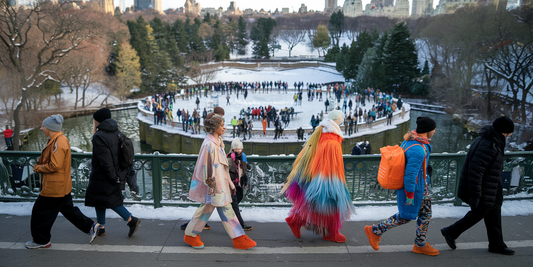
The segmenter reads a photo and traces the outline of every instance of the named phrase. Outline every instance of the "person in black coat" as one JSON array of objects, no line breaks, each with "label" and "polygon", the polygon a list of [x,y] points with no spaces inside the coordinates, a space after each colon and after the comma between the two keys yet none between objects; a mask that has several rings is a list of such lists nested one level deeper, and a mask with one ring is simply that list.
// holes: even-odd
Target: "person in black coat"
[{"label": "person in black coat", "polygon": [[508,248],[503,240],[501,221],[501,207],[503,202],[502,183],[502,175],[504,155],[504,150],[506,142],[506,138],[510,136],[514,130],[514,124],[510,118],[504,116],[495,120],[492,126],[488,125],[482,128],[479,133],[481,135],[473,142],[468,151],[461,175],[459,183],[458,197],[469,205],[471,209],[463,218],[450,226],[441,229],[441,233],[445,238],[447,243],[452,250],[456,248],[455,240],[465,231],[476,224],[481,220],[484,219],[489,242],[488,248],[489,252],[509,255],[513,255],[514,251]]},{"label": "person in black coat", "polygon": [[129,169],[122,170],[119,165],[119,152],[121,143],[118,136],[119,134],[118,125],[116,121],[112,119],[110,110],[106,108],[102,108],[93,114],[93,123],[94,125],[92,141],[93,150],[92,157],[92,171],[90,176],[85,198],[85,206],[95,207],[97,218],[97,222],[102,226],[98,233],[99,236],[105,235],[105,216],[107,208],[111,208],[124,219],[129,227],[128,237],[131,237],[135,232],[140,222],[140,220],[132,215],[123,205],[123,196],[122,191],[125,187],[125,179]]},{"label": "person in black coat", "polygon": [[242,200],[244,195],[242,189],[247,187],[248,179],[247,174],[248,168],[247,164],[243,158],[243,144],[238,138],[234,138],[231,144],[231,150],[229,154],[228,152],[227,158],[229,169],[229,174],[233,183],[235,187],[236,191],[235,195],[232,195],[232,202],[231,204],[236,216],[244,231],[249,231],[253,229],[253,227],[245,224],[240,213],[239,204]]}]

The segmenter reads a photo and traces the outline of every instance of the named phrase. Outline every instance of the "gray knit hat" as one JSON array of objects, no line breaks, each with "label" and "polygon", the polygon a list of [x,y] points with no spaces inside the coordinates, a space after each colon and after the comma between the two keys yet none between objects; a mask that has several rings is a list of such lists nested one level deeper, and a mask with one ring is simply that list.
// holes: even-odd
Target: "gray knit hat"
[{"label": "gray knit hat", "polygon": [[43,121],[42,125],[48,129],[55,132],[60,132],[62,128],[62,124],[64,121],[64,120],[61,114],[55,114],[57,115],[52,115],[45,119]]}]

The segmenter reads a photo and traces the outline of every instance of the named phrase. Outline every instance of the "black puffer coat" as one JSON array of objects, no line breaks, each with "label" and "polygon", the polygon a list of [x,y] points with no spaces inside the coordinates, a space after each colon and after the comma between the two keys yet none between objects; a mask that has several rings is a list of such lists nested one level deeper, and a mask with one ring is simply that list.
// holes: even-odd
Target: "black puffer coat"
[{"label": "black puffer coat", "polygon": [[[124,188],[124,178],[128,170],[120,170],[118,157],[120,146],[120,141],[118,137],[118,127],[117,122],[110,118],[105,120],[98,125],[98,131],[93,135],[92,142],[93,147],[92,162],[92,169],[85,199],[85,205],[93,207],[104,208],[118,207],[123,205],[123,198],[122,191]],[[117,184],[117,180],[122,181]],[[118,179],[119,175],[122,179]]]},{"label": "black puffer coat", "polygon": [[502,188],[502,175],[505,141],[505,137],[500,133],[495,131],[492,126],[485,126],[480,131],[480,137],[473,142],[467,154],[466,159],[461,174],[458,195],[461,200],[468,203],[470,198],[480,198],[480,205],[484,205],[487,208],[491,208],[495,205],[501,206],[503,201]]}]

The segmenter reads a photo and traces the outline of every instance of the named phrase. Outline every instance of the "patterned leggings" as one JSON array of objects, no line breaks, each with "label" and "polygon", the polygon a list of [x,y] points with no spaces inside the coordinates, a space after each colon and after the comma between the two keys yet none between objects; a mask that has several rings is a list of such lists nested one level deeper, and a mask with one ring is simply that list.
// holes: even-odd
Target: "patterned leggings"
[{"label": "patterned leggings", "polygon": [[[419,247],[425,246],[427,233],[430,220],[432,216],[431,207],[431,197],[427,191],[425,191],[419,211],[417,219],[417,226],[416,233],[415,244]],[[375,223],[372,227],[373,232],[377,235],[380,236],[385,232],[397,226],[405,224],[411,220],[406,220],[399,217],[399,213],[393,215],[376,226]]]},{"label": "patterned leggings", "polygon": [[184,234],[195,237],[197,234],[201,233],[210,216],[216,208],[221,219],[223,225],[230,238],[235,238],[244,235],[244,231],[237,217],[234,212],[231,203],[223,207],[215,207],[210,204],[203,204],[198,208],[194,214],[192,219],[189,223]]}]

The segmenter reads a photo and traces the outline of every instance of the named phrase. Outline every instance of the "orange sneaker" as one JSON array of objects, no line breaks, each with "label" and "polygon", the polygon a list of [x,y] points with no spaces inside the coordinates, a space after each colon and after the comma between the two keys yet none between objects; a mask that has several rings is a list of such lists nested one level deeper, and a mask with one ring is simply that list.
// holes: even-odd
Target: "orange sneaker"
[{"label": "orange sneaker", "polygon": [[234,248],[239,249],[248,249],[256,246],[257,245],[255,241],[251,240],[247,235],[243,235],[232,239]]},{"label": "orange sneaker", "polygon": [[339,232],[338,232],[335,234],[327,236],[324,233],[323,235],[323,239],[327,241],[330,241],[339,243],[343,243],[347,240],[345,236]]},{"label": "orange sneaker", "polygon": [[199,235],[197,235],[194,237],[187,235],[185,235],[184,238],[184,242],[196,249],[199,249],[204,248],[204,244],[201,240]]},{"label": "orange sneaker", "polygon": [[379,243],[381,240],[381,236],[376,235],[372,230],[372,226],[365,226],[365,228],[364,229],[367,236],[370,244],[374,250],[379,250]]},{"label": "orange sneaker", "polygon": [[436,256],[439,255],[439,251],[438,250],[433,248],[429,243],[426,243],[426,245],[422,247],[418,247],[415,243],[412,251],[416,253],[428,255],[432,256]]}]

